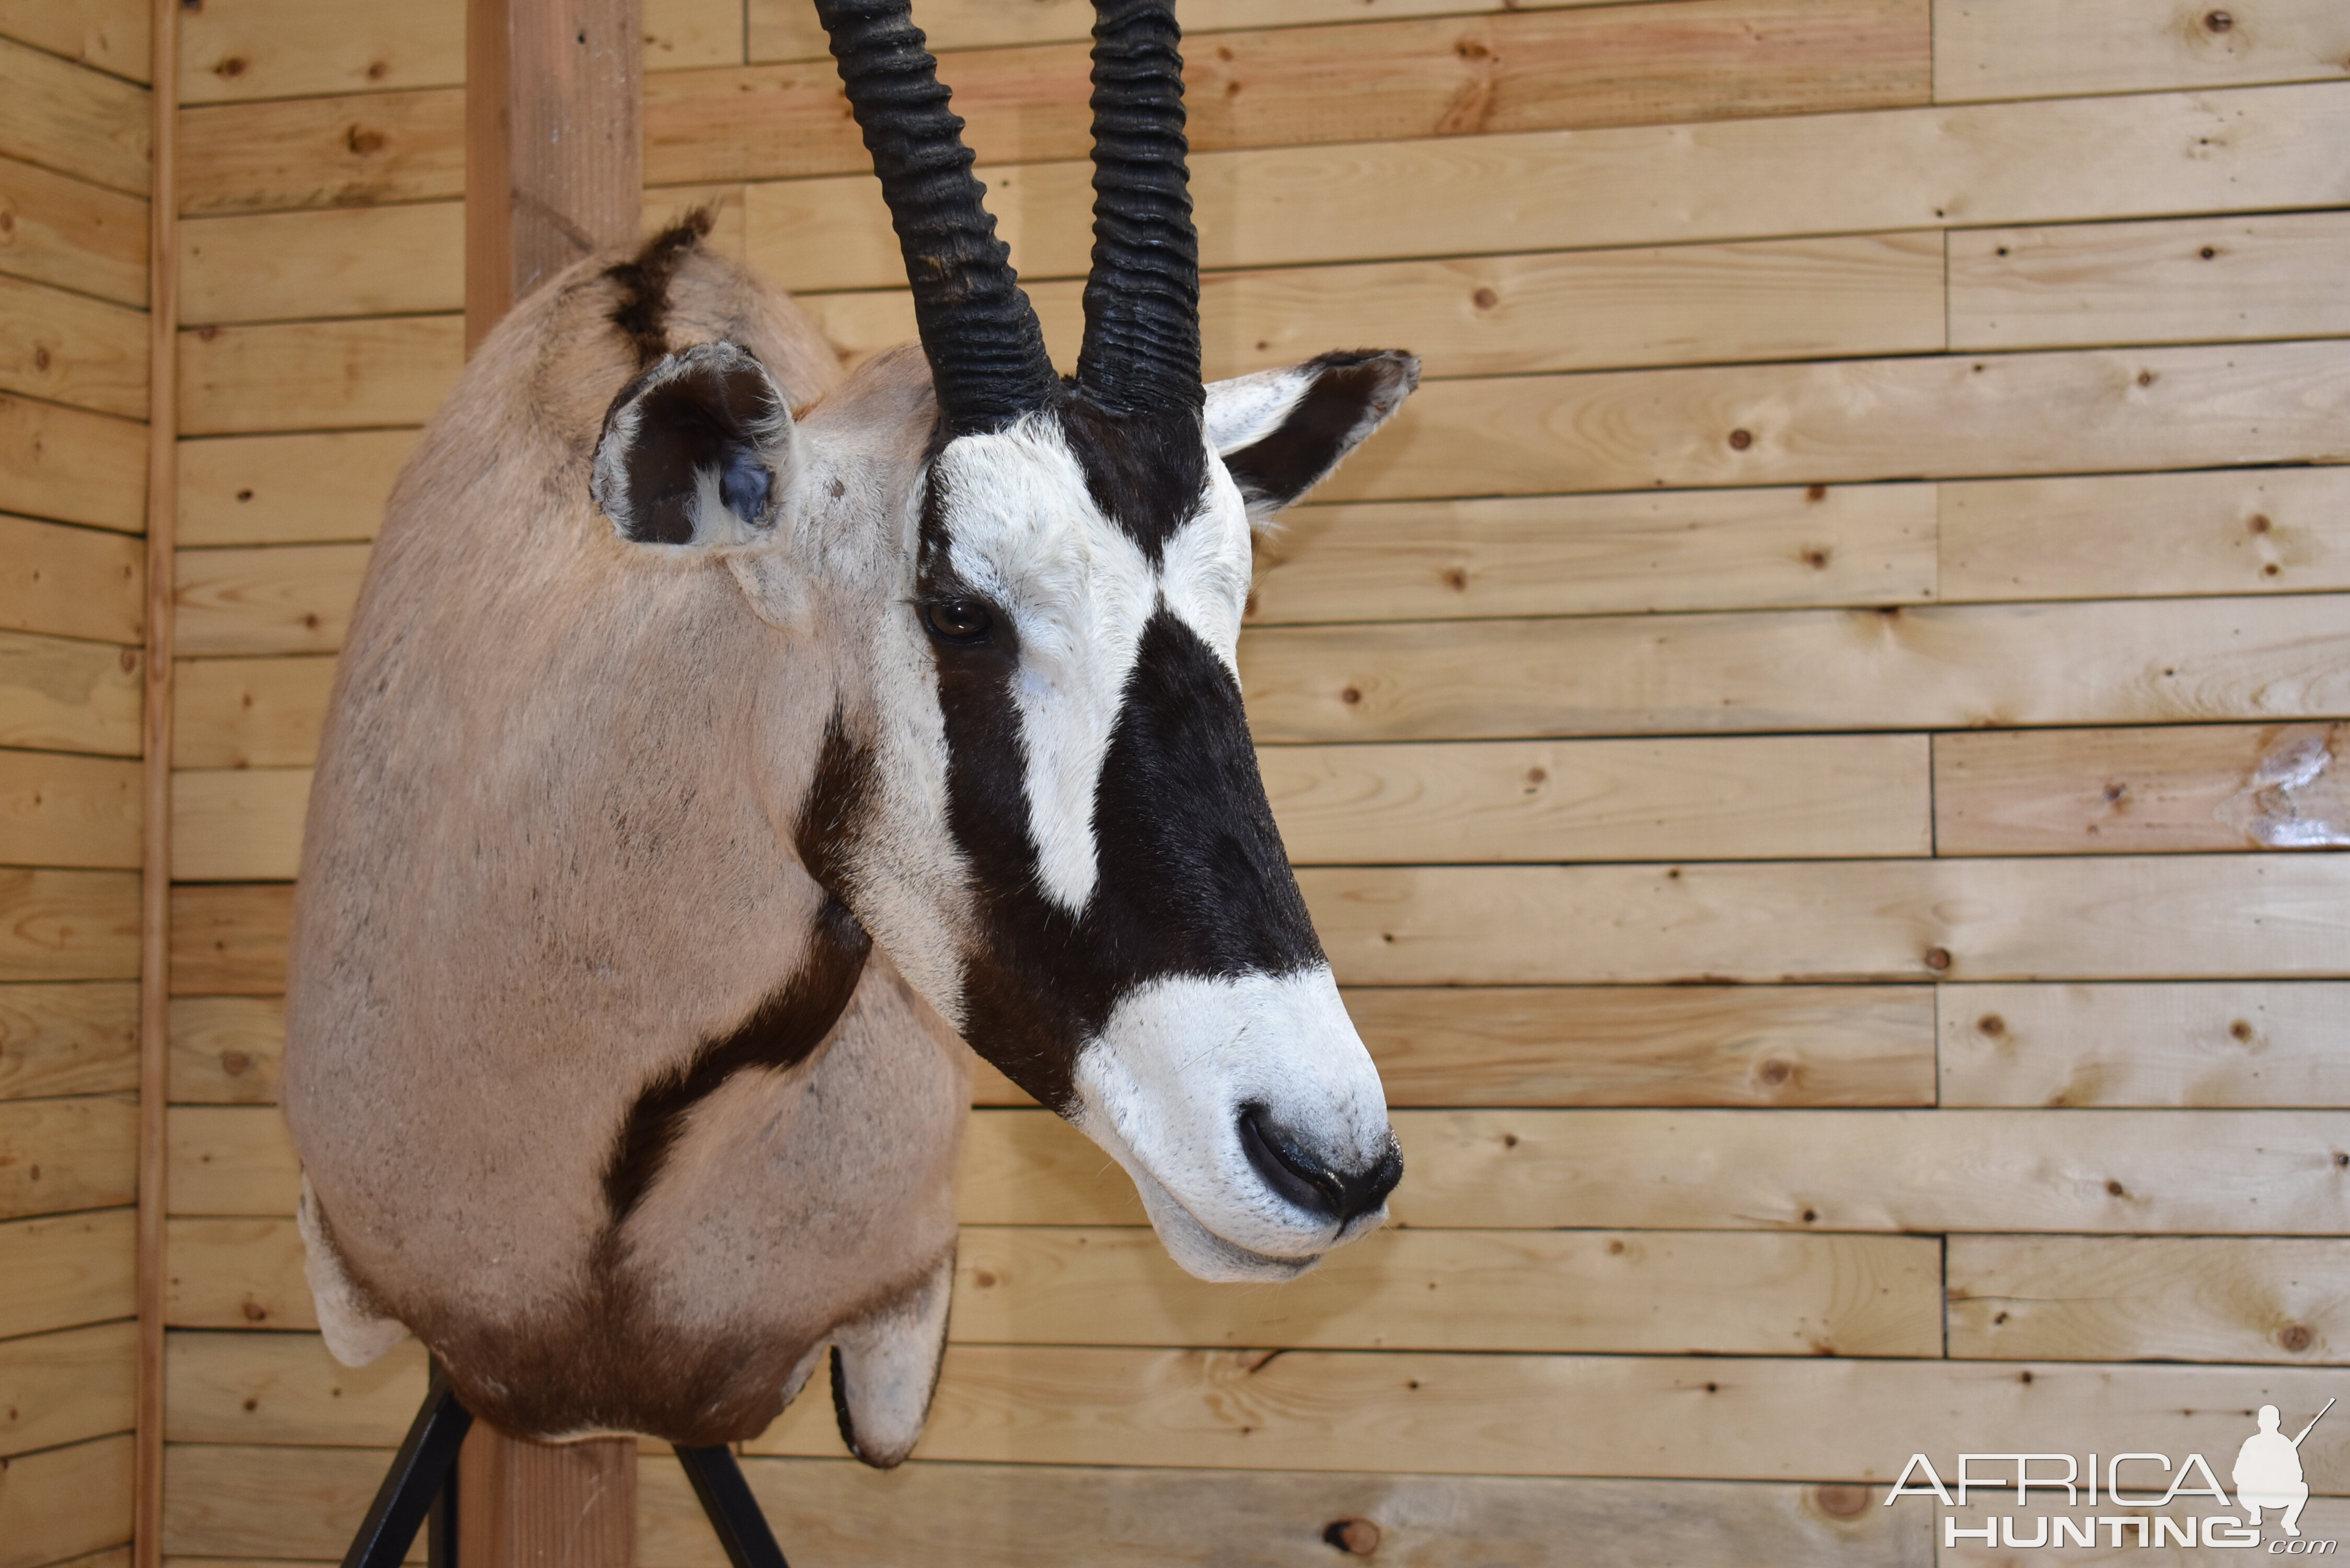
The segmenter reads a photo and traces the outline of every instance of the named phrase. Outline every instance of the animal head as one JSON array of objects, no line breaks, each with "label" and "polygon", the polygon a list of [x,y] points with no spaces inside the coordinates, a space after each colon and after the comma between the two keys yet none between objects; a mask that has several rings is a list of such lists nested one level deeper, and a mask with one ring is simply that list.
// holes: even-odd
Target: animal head
[{"label": "animal head", "polygon": [[1380,1222],[1401,1168],[1376,1071],[1344,1009],[1269,813],[1243,714],[1234,651],[1250,580],[1252,530],[1321,478],[1394,410],[1417,380],[1417,361],[1399,352],[1346,353],[1203,387],[1175,21],[1170,0],[1100,0],[1095,46],[1096,245],[1076,377],[1060,379],[993,229],[932,63],[899,2],[825,0],[818,5],[904,245],[923,357],[880,360],[796,421],[754,357],[730,343],[705,344],[652,363],[613,404],[596,458],[594,494],[623,536],[653,554],[723,556],[764,618],[796,636],[821,625],[860,650],[798,817],[801,857],[978,1052],[1098,1141],[1132,1175],[1161,1238],[1180,1263],[1209,1279],[1284,1278]]}]

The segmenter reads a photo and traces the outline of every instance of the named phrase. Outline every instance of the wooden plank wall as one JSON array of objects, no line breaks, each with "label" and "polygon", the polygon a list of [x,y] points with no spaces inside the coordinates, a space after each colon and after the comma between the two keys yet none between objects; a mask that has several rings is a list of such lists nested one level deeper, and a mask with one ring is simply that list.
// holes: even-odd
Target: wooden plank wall
[{"label": "wooden plank wall", "polygon": [[[1265,545],[1243,663],[1271,792],[1327,944],[1388,1082],[1409,1167],[1392,1229],[1289,1290],[1200,1287],[1167,1263],[1099,1154],[999,1085],[974,1118],[952,1350],[920,1459],[888,1477],[845,1461],[820,1397],[753,1446],[752,1472],[796,1563],[1926,1563],[1933,1517],[1876,1502],[1911,1449],[2231,1450],[2252,1404],[2314,1411],[2350,1358],[2350,792],[2338,776],[2349,691],[2350,461],[2350,13],[2333,0],[1185,0],[1211,375],[1369,342],[1417,348],[1430,378],[1395,426]],[[182,447],[168,1551],[182,1561],[336,1558],[421,1386],[414,1347],[352,1374],[318,1349],[290,1218],[295,1171],[272,1105],[289,885],[321,703],[389,476],[461,362],[462,29],[459,0],[211,0],[184,13]],[[893,244],[804,0],[647,0],[649,215],[714,202],[721,242],[797,289],[852,358],[910,335]],[[922,0],[1017,259],[1066,357],[1087,248],[1081,0]],[[120,747],[127,687],[94,589],[88,624],[11,631],[27,689],[28,769]],[[134,382],[92,370],[0,406],[9,441],[130,441]],[[646,1465],[642,1559],[656,1568],[720,1561],[670,1465]],[[12,509],[85,525],[128,523],[105,466],[71,465]],[[2350,1424],[2311,1438],[2318,1534],[2349,1513]],[[126,896],[103,869],[7,872],[76,912]],[[4,167],[111,213],[116,171]],[[56,282],[135,303],[136,273],[76,257]],[[26,1111],[101,1136],[115,1103],[82,1098]],[[75,859],[109,867],[124,829],[93,816]],[[75,344],[101,340],[112,300],[74,298]]]},{"label": "wooden plank wall", "polygon": [[77,0],[77,4],[0,5],[0,1567],[127,1565],[131,1535],[137,1364],[136,1187],[145,470],[148,359],[149,21],[143,0]]}]

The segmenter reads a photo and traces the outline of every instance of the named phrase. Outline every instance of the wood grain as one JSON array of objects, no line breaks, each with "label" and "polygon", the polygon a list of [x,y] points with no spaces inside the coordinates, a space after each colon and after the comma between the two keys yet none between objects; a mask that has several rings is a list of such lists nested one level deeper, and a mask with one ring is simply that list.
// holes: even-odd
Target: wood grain
[{"label": "wood grain", "polygon": [[131,983],[68,983],[0,985],[0,1099],[117,1092],[135,1087],[138,992]]},{"label": "wood grain", "polygon": [[1917,603],[1937,597],[1936,487],[1922,483],[1306,505],[1282,513],[1280,529],[1259,536],[1248,625],[1262,626],[1334,621],[1475,618],[1564,614]]},{"label": "wood grain", "polygon": [[146,439],[143,426],[134,422],[22,398],[0,394],[0,511],[139,533],[144,526],[143,464]]},{"label": "wood grain", "polygon": [[[1554,1562],[1563,1542],[1605,1561],[1669,1563],[1693,1568],[1723,1568],[1764,1562],[1845,1568],[1929,1568],[1931,1521],[1911,1499],[1887,1509],[1861,1487],[1226,1470],[1182,1470],[915,1462],[885,1476],[847,1460],[753,1459],[743,1469],[779,1538],[842,1568],[947,1560],[981,1568],[1111,1560],[1140,1568],[1325,1568],[1336,1558],[1326,1535],[1354,1541],[1377,1561],[1419,1568],[1531,1568]],[[640,1560],[660,1568],[723,1568],[723,1561],[680,1471],[658,1461],[647,1466],[640,1495]]]},{"label": "wood grain", "polygon": [[0,275],[0,389],[132,419],[144,419],[147,410],[147,327],[144,314],[116,304]]},{"label": "wood grain", "polygon": [[1948,600],[1980,600],[2297,592],[2350,588],[2350,468],[2314,468],[1966,482],[1939,486],[1940,585]]},{"label": "wood grain", "polygon": [[301,831],[309,794],[310,771],[307,769],[177,770],[173,779],[173,879],[180,881],[248,881],[265,878],[293,879],[299,868]]},{"label": "wood grain", "polygon": [[2340,1023],[2350,1004],[2350,984],[2320,982],[2066,985],[1969,984],[1942,987],[1939,995],[1941,1103],[1947,1106],[2267,1106],[2284,1108],[2350,1106],[2350,1067],[2339,1047]]},{"label": "wood grain", "polygon": [[2350,332],[2350,307],[2332,286],[2335,260],[2350,235],[2350,213],[2275,213],[2240,218],[1953,231],[1950,237],[1950,335],[1954,348],[2008,348],[2313,337]]},{"label": "wood grain", "polygon": [[11,89],[0,98],[0,154],[132,194],[143,194],[148,188],[151,126],[148,91],[144,88],[0,36],[0,77]]},{"label": "wood grain", "polygon": [[[2325,342],[1910,358],[1440,381],[1422,386],[1392,422],[1316,493],[1326,499],[1417,499],[1473,494],[1801,483],[2200,467],[2242,462],[2341,461],[2350,457],[2350,347]],[[2064,406],[2068,419],[2051,422],[2033,410]]]},{"label": "wood grain", "polygon": [[134,0],[0,0],[0,35],[137,83],[149,79],[149,40],[145,7]]},{"label": "wood grain", "polygon": [[1964,732],[1934,738],[1934,804],[1936,852],[1944,855],[2023,855],[2350,846],[2350,792],[2335,764],[2350,736],[2339,724],[2287,726],[2167,726],[2158,728]]},{"label": "wood grain", "polygon": [[133,1201],[137,1109],[126,1097],[108,1096],[0,1102],[0,1220],[112,1207]]},{"label": "wood grain", "polygon": [[0,1223],[0,1272],[10,1282],[5,1296],[0,1296],[0,1337],[11,1337],[131,1316],[135,1311],[133,1216],[126,1210]]},{"label": "wood grain", "polygon": [[1376,1060],[1391,1106],[1899,1106],[1934,1103],[1933,998],[1925,987],[1684,987],[1370,988],[1346,992],[1346,1005]]},{"label": "wood grain", "polygon": [[146,299],[146,203],[141,200],[16,160],[0,156],[0,273],[70,288],[125,305],[142,306]]},{"label": "wood grain", "polygon": [[2324,1241],[2241,1238],[2126,1238],[1981,1236],[1950,1238],[1948,1266],[1951,1356],[2074,1361],[2114,1357],[2258,1364],[2340,1365],[2350,1354],[2350,1282],[2340,1246]]},{"label": "wood grain", "polygon": [[182,214],[194,215],[317,206],[364,205],[463,197],[464,167],[463,88],[443,87],[401,91],[191,107],[181,113],[180,174]]},{"label": "wood grain", "polygon": [[0,867],[0,981],[71,981],[126,979],[137,975],[139,930],[137,874],[112,870]]},{"label": "wood grain", "polygon": [[370,549],[363,543],[182,550],[178,556],[177,609],[179,650],[185,656],[331,652],[341,647]]},{"label": "wood grain", "polygon": [[[1986,226],[2326,207],[2350,202],[2350,167],[2333,155],[2350,117],[2350,84],[2328,83],[2181,94],[1887,110],[1694,125],[1512,133],[1314,148],[1200,153],[1190,169],[1204,263],[1210,269],[1924,229],[1952,223]],[[903,269],[875,182],[860,175],[752,184],[745,212],[750,258],[796,290],[897,287]],[[1090,247],[1087,164],[983,165],[990,202],[1023,279],[1083,276]],[[253,182],[252,207],[298,205],[330,180],[319,173]],[[311,136],[330,145],[350,120],[326,116]],[[417,185],[400,199],[444,194]]]},{"label": "wood grain", "polygon": [[143,639],[144,553],[138,541],[120,535],[0,515],[0,628],[136,644]]},{"label": "wood grain", "polygon": [[299,1190],[300,1168],[290,1137],[275,1106],[173,1106],[169,1114],[171,1212],[175,1216],[282,1218],[292,1216]]},{"label": "wood grain", "polygon": [[290,922],[293,888],[285,882],[237,885],[195,885],[173,889],[172,918],[172,988],[173,995],[276,995],[284,992],[285,947]]},{"label": "wood grain", "polygon": [[181,1218],[169,1222],[166,1319],[171,1328],[317,1330],[316,1304],[303,1269],[303,1245],[293,1219],[289,1218]]},{"label": "wood grain", "polygon": [[1639,866],[1307,868],[1298,877],[1339,980],[1347,984],[1654,983],[1683,980],[1743,981],[2319,978],[2339,973],[2350,861],[2336,857],[2224,855]]},{"label": "wood grain", "polygon": [[340,317],[452,311],[462,308],[463,295],[463,208],[462,202],[439,202],[380,207],[348,207],[190,220],[182,226],[182,318],[192,326]]},{"label": "wood grain", "polygon": [[137,649],[0,630],[0,744],[119,755],[136,755],[140,748],[140,728],[141,658]]},{"label": "wood grain", "polygon": [[1253,732],[1261,743],[1698,732],[2322,720],[2350,711],[2350,688],[2339,674],[2350,655],[2337,601],[2320,595],[2291,597],[1945,607],[1262,628],[1244,636],[1238,653]]},{"label": "wood grain", "polygon": [[458,1464],[458,1493],[465,1501],[458,1515],[458,1551],[471,1562],[503,1568],[533,1568],[546,1562],[608,1564],[615,1568],[634,1568],[637,1445],[629,1438],[601,1438],[548,1445],[516,1438],[478,1421],[465,1436]]},{"label": "wood grain", "polygon": [[2109,93],[2308,79],[2338,80],[2350,52],[2350,21],[2325,0],[2255,0],[2217,10],[2132,5],[2129,0],[2080,0],[2053,7],[2026,0],[1967,0],[1966,4],[1938,7],[1935,21],[1936,99],[1942,101],[2062,94]]},{"label": "wood grain", "polygon": [[191,547],[361,540],[374,536],[393,478],[415,442],[414,430],[386,430],[214,439],[181,443],[181,543]]},{"label": "wood grain", "polygon": [[[1951,1451],[1995,1452],[2016,1428],[2043,1433],[2049,1452],[2221,1451],[2241,1440],[2241,1405],[2251,1397],[2313,1412],[2326,1397],[2327,1374],[2314,1369],[2145,1366],[2118,1377],[2112,1367],[1822,1358],[1536,1357],[1197,1351],[951,1346],[920,1452],[930,1459],[1432,1470],[1492,1473],[1890,1480],[1913,1448],[1902,1437],[1929,1410]],[[834,1456],[841,1451],[828,1408],[804,1399],[750,1451]],[[2303,1454],[2314,1475],[2345,1447]]]},{"label": "wood grain", "polygon": [[[277,1560],[278,1552],[331,1563],[348,1547],[392,1459],[391,1449],[304,1449],[174,1445],[170,1452],[163,1532],[165,1550],[175,1557]],[[421,1531],[408,1561],[424,1561]]]},{"label": "wood grain", "polygon": [[131,1425],[136,1331],[132,1323],[117,1322],[0,1341],[0,1454],[14,1455],[110,1434]]},{"label": "wood grain", "polygon": [[282,997],[179,997],[171,1003],[172,1056],[170,1096],[173,1103],[274,1104],[284,1042],[284,1004]]},{"label": "wood grain", "polygon": [[1291,859],[1298,864],[1766,858],[1909,856],[1931,853],[1927,748],[1921,736],[1856,736],[1275,747],[1259,753],[1265,788]]},{"label": "wood grain", "polygon": [[458,316],[432,316],[196,328],[180,337],[181,433],[193,435],[417,425],[432,414],[463,365],[463,327]]},{"label": "wood grain", "polygon": [[0,1568],[32,1568],[124,1543],[130,1539],[134,1465],[131,1438],[126,1434],[17,1458],[0,1470]]},{"label": "wood grain", "polygon": [[314,760],[333,677],[334,659],[321,657],[189,660],[180,669],[174,763],[182,768],[307,766]]},{"label": "wood grain", "polygon": [[140,767],[135,761],[0,750],[0,861],[26,866],[134,868],[140,864]]}]

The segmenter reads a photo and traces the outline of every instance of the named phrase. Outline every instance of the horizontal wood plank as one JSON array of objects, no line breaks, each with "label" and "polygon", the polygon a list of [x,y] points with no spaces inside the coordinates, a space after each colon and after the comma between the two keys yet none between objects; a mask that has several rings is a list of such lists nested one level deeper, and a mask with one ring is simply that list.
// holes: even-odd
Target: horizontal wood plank
[{"label": "horizontal wood plank", "polygon": [[295,1221],[290,1218],[179,1218],[168,1221],[165,1320],[172,1328],[317,1330],[316,1304],[303,1269],[304,1247]]},{"label": "horizontal wood plank", "polygon": [[1298,877],[1337,977],[1346,984],[1650,983],[1689,980],[1741,981],[2326,978],[2339,973],[2350,910],[2350,859],[2332,856],[2224,855],[1632,866],[1305,868]]},{"label": "horizontal wood plank", "polygon": [[464,208],[460,201],[191,219],[181,225],[182,321],[192,326],[462,309]]},{"label": "horizontal wood plank", "polygon": [[2307,595],[2272,598],[1974,606],[1260,628],[1243,637],[1238,654],[1252,728],[1260,742],[1352,742],[1654,733],[2324,720],[2350,712],[2350,643],[2337,598]]},{"label": "horizontal wood plank", "polygon": [[[173,1444],[167,1450],[162,1538],[166,1552],[176,1557],[278,1561],[286,1558],[338,1563],[361,1524],[393,1457],[390,1449],[297,1449]],[[424,1561],[422,1531],[407,1561]]]},{"label": "horizontal wood plank", "polygon": [[2350,213],[2319,213],[2138,223],[2089,224],[1954,231],[1950,237],[1950,336],[1951,348],[1990,349],[2315,337],[2350,333],[2350,307],[2335,286],[2336,259],[2350,238]]},{"label": "horizontal wood plank", "polygon": [[[2325,83],[2222,91],[1827,114],[1704,125],[1510,133],[1317,148],[1201,152],[1190,169],[1204,265],[1211,269],[1758,238],[2319,208],[2350,202],[2350,166],[2334,155],[2350,121],[2350,84]],[[796,290],[901,286],[902,263],[875,182],[862,175],[751,184],[745,193],[749,257]],[[1083,276],[1090,249],[1088,165],[1068,162],[983,166],[991,205],[1023,279]],[[304,204],[331,180],[312,178],[256,186],[255,206]],[[325,119],[311,135],[329,142],[354,123],[349,115]],[[403,200],[456,193],[406,189]]]},{"label": "horizontal wood plank", "polygon": [[414,444],[417,432],[410,429],[207,439],[179,443],[180,544],[189,547],[290,544],[370,539],[379,526],[393,479]]},{"label": "horizontal wood plank", "polygon": [[134,1201],[137,1109],[126,1097],[106,1096],[0,1102],[0,1220],[115,1207]]},{"label": "horizontal wood plank", "polygon": [[132,1436],[126,1433],[16,1459],[0,1470],[0,1568],[34,1568],[130,1542],[135,1467]]},{"label": "horizontal wood plank", "polygon": [[1937,487],[1921,483],[1304,505],[1282,513],[1278,530],[1258,537],[1248,625],[1325,622],[1917,603],[1937,595]]},{"label": "horizontal wood plank", "polygon": [[0,1100],[126,1091],[137,1084],[137,989],[135,983],[102,982],[74,984],[12,984],[0,986]]},{"label": "horizontal wood plank", "polygon": [[143,424],[0,393],[0,511],[136,533],[143,530],[146,435]]},{"label": "horizontal wood plank", "polygon": [[129,193],[142,194],[148,190],[151,119],[147,88],[0,36],[0,78],[9,83],[9,92],[0,96],[0,154]]},{"label": "horizontal wood plank", "polygon": [[196,435],[415,425],[431,416],[463,366],[463,319],[456,315],[196,328],[181,336],[179,360],[182,434]]},{"label": "horizontal wood plank", "polygon": [[300,1166],[284,1121],[275,1106],[182,1106],[172,1107],[168,1118],[171,1213],[175,1216],[286,1218],[293,1215],[299,1190]]},{"label": "horizontal wood plank", "polygon": [[225,1334],[178,1332],[168,1336],[166,1356],[166,1435],[172,1443],[315,1443],[390,1446],[399,1442],[422,1397],[426,1378],[425,1350],[413,1340],[403,1341],[367,1367],[348,1368],[335,1363],[317,1336],[306,1334]]},{"label": "horizontal wood plank", "polygon": [[301,833],[309,794],[310,770],[306,769],[178,770],[172,779],[172,877],[179,881],[250,881],[262,878],[294,878],[299,868]]},{"label": "horizontal wood plank", "polygon": [[113,870],[0,867],[0,981],[49,981],[128,979],[137,976],[139,961],[138,878],[135,873]]},{"label": "horizontal wood plank", "polygon": [[135,761],[0,750],[0,862],[26,866],[137,868],[141,861],[141,765]]},{"label": "horizontal wood plank", "polygon": [[2339,1045],[2341,1021],[2350,1008],[2350,983],[2310,982],[2074,985],[1960,984],[1939,989],[1941,1104],[1982,1106],[2350,1106],[2350,1065]]},{"label": "horizontal wood plank", "polygon": [[2350,846],[2350,791],[2336,763],[2350,733],[2342,725],[2168,726],[2156,728],[1961,732],[1934,737],[1936,851],[1945,856],[2166,852],[2251,848],[2321,848]]},{"label": "horizontal wood plank", "polygon": [[182,550],[176,557],[177,648],[191,656],[332,652],[341,647],[370,550],[364,543]]},{"label": "horizontal wood plank", "polygon": [[2142,1238],[1970,1236],[1949,1241],[1950,1353],[1953,1357],[2078,1361],[2118,1358],[2338,1366],[2350,1357],[2350,1263],[2336,1242],[2257,1238]]},{"label": "horizontal wood plank", "polygon": [[2350,466],[1965,482],[1939,486],[1939,572],[1941,596],[1951,601],[2293,592],[2350,588]]},{"label": "horizontal wood plank", "polygon": [[[1316,492],[1326,499],[1396,499],[1721,485],[1819,483],[2350,460],[2350,344],[2324,342],[1904,358],[1438,381],[1422,386],[1385,430]],[[2068,410],[2064,421],[2043,417],[2051,406]]]},{"label": "horizontal wood plank", "polygon": [[132,1322],[118,1322],[0,1341],[0,1453],[11,1456],[126,1430],[133,1421],[137,1327]]},{"label": "horizontal wood plank", "polygon": [[136,0],[0,0],[0,35],[33,45],[38,48],[138,83],[149,78],[149,16]]},{"label": "horizontal wood plank", "polygon": [[1923,1106],[1934,1101],[1934,999],[1927,987],[1780,987],[1682,985],[1652,987],[1382,987],[1347,990],[1345,1004],[1378,1064],[1390,1106]]},{"label": "horizontal wood plank", "polygon": [[1914,735],[1267,747],[1259,753],[1266,791],[1289,856],[1297,864],[1768,858],[1922,855],[1932,852],[1926,738]]},{"label": "horizontal wood plank", "polygon": [[[2327,1397],[2327,1374],[2315,1369],[2167,1366],[2114,1367],[1823,1358],[1536,1357],[1401,1355],[952,1346],[919,1452],[931,1459],[1428,1470],[1482,1473],[1889,1481],[1917,1445],[1906,1436],[1929,1413],[1933,1450],[1999,1452],[2021,1428],[2053,1452],[2222,1451],[2241,1440],[2242,1404],[2255,1397],[2313,1412]],[[832,1456],[842,1451],[828,1407],[802,1399],[750,1451]],[[2315,1449],[2303,1451],[2310,1474],[2326,1475],[2324,1454],[2350,1449]]]},{"label": "horizontal wood plank", "polygon": [[134,756],[140,747],[141,655],[136,648],[0,630],[0,745]]},{"label": "horizontal wood plank", "polygon": [[193,106],[180,115],[178,154],[182,212],[189,216],[315,206],[359,206],[462,197],[463,185],[463,88],[437,87],[411,90]]},{"label": "horizontal wood plank", "polygon": [[[0,273],[76,290],[128,306],[143,307],[147,301],[147,204],[144,200],[14,159],[0,157],[0,213],[9,221],[0,226]],[[139,30],[143,37],[146,28],[143,16]]]},{"label": "horizontal wood plank", "polygon": [[[1641,6],[1501,12],[1470,18],[1367,20],[1344,27],[1274,27],[1217,35],[1189,23],[1183,53],[1189,142],[1194,150],[1367,141],[1556,128],[1681,122],[1926,103],[1930,96],[1929,22],[1923,0],[1665,0]],[[645,172],[649,184],[853,172],[868,167],[828,58],[802,63],[649,76],[645,88]],[[1074,43],[956,53],[939,62],[979,157],[1002,163],[1085,157],[1089,148],[1088,48]]]},{"label": "horizontal wood plank", "polygon": [[174,995],[277,995],[285,990],[286,944],[290,925],[293,888],[286,882],[234,885],[193,885],[173,888],[172,898],[172,988]]},{"label": "horizontal wood plank", "polygon": [[282,997],[175,997],[170,1005],[170,1099],[174,1103],[274,1104],[284,1044],[284,1004]]},{"label": "horizontal wood plank", "polygon": [[190,768],[308,766],[315,758],[333,678],[335,661],[330,656],[187,660],[178,665],[175,709],[174,766]]},{"label": "horizontal wood plank", "polygon": [[144,419],[147,408],[148,354],[146,317],[141,311],[33,282],[0,275],[0,389],[131,419]]},{"label": "horizontal wood plank", "polygon": [[0,1223],[0,1272],[10,1283],[0,1302],[0,1339],[135,1315],[135,1215],[128,1209]]},{"label": "horizontal wood plank", "polygon": [[0,515],[0,628],[125,643],[143,641],[144,551],[139,540],[118,534]]},{"label": "horizontal wood plank", "polygon": [[1935,18],[1936,99],[1942,101],[2069,94],[2114,93],[2309,79],[2338,80],[2350,52],[2350,19],[2326,0],[2251,0],[2221,9],[2150,6],[2126,0],[2072,0],[2061,5],[2034,5],[2033,0],[1971,0],[1938,8]]}]

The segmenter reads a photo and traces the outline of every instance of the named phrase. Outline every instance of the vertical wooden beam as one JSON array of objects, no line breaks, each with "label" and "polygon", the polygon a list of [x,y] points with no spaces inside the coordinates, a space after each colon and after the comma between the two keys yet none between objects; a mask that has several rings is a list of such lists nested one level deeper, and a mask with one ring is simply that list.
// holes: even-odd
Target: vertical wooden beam
[{"label": "vertical wooden beam", "polygon": [[[641,0],[467,0],[466,343],[470,354],[514,304],[540,284],[594,250],[634,241],[641,226]],[[476,1421],[462,1452],[458,1494],[459,1561],[471,1568],[628,1568],[634,1563],[636,1449],[632,1438],[608,1438],[563,1445],[526,1443]]]},{"label": "vertical wooden beam", "polygon": [[630,242],[639,233],[641,202],[641,0],[467,0],[466,336],[470,352],[517,298],[598,247]]},{"label": "vertical wooden beam", "polygon": [[137,1253],[138,1369],[134,1434],[133,1568],[161,1568],[163,1487],[165,1220],[167,1161],[169,937],[176,512],[178,225],[175,159],[180,0],[151,0],[150,325],[142,735],[142,823]]},{"label": "vertical wooden beam", "polygon": [[635,1440],[620,1437],[553,1445],[515,1439],[477,1420],[467,1436],[459,1461],[457,1562],[463,1568],[630,1568],[635,1560],[637,1456]]}]

